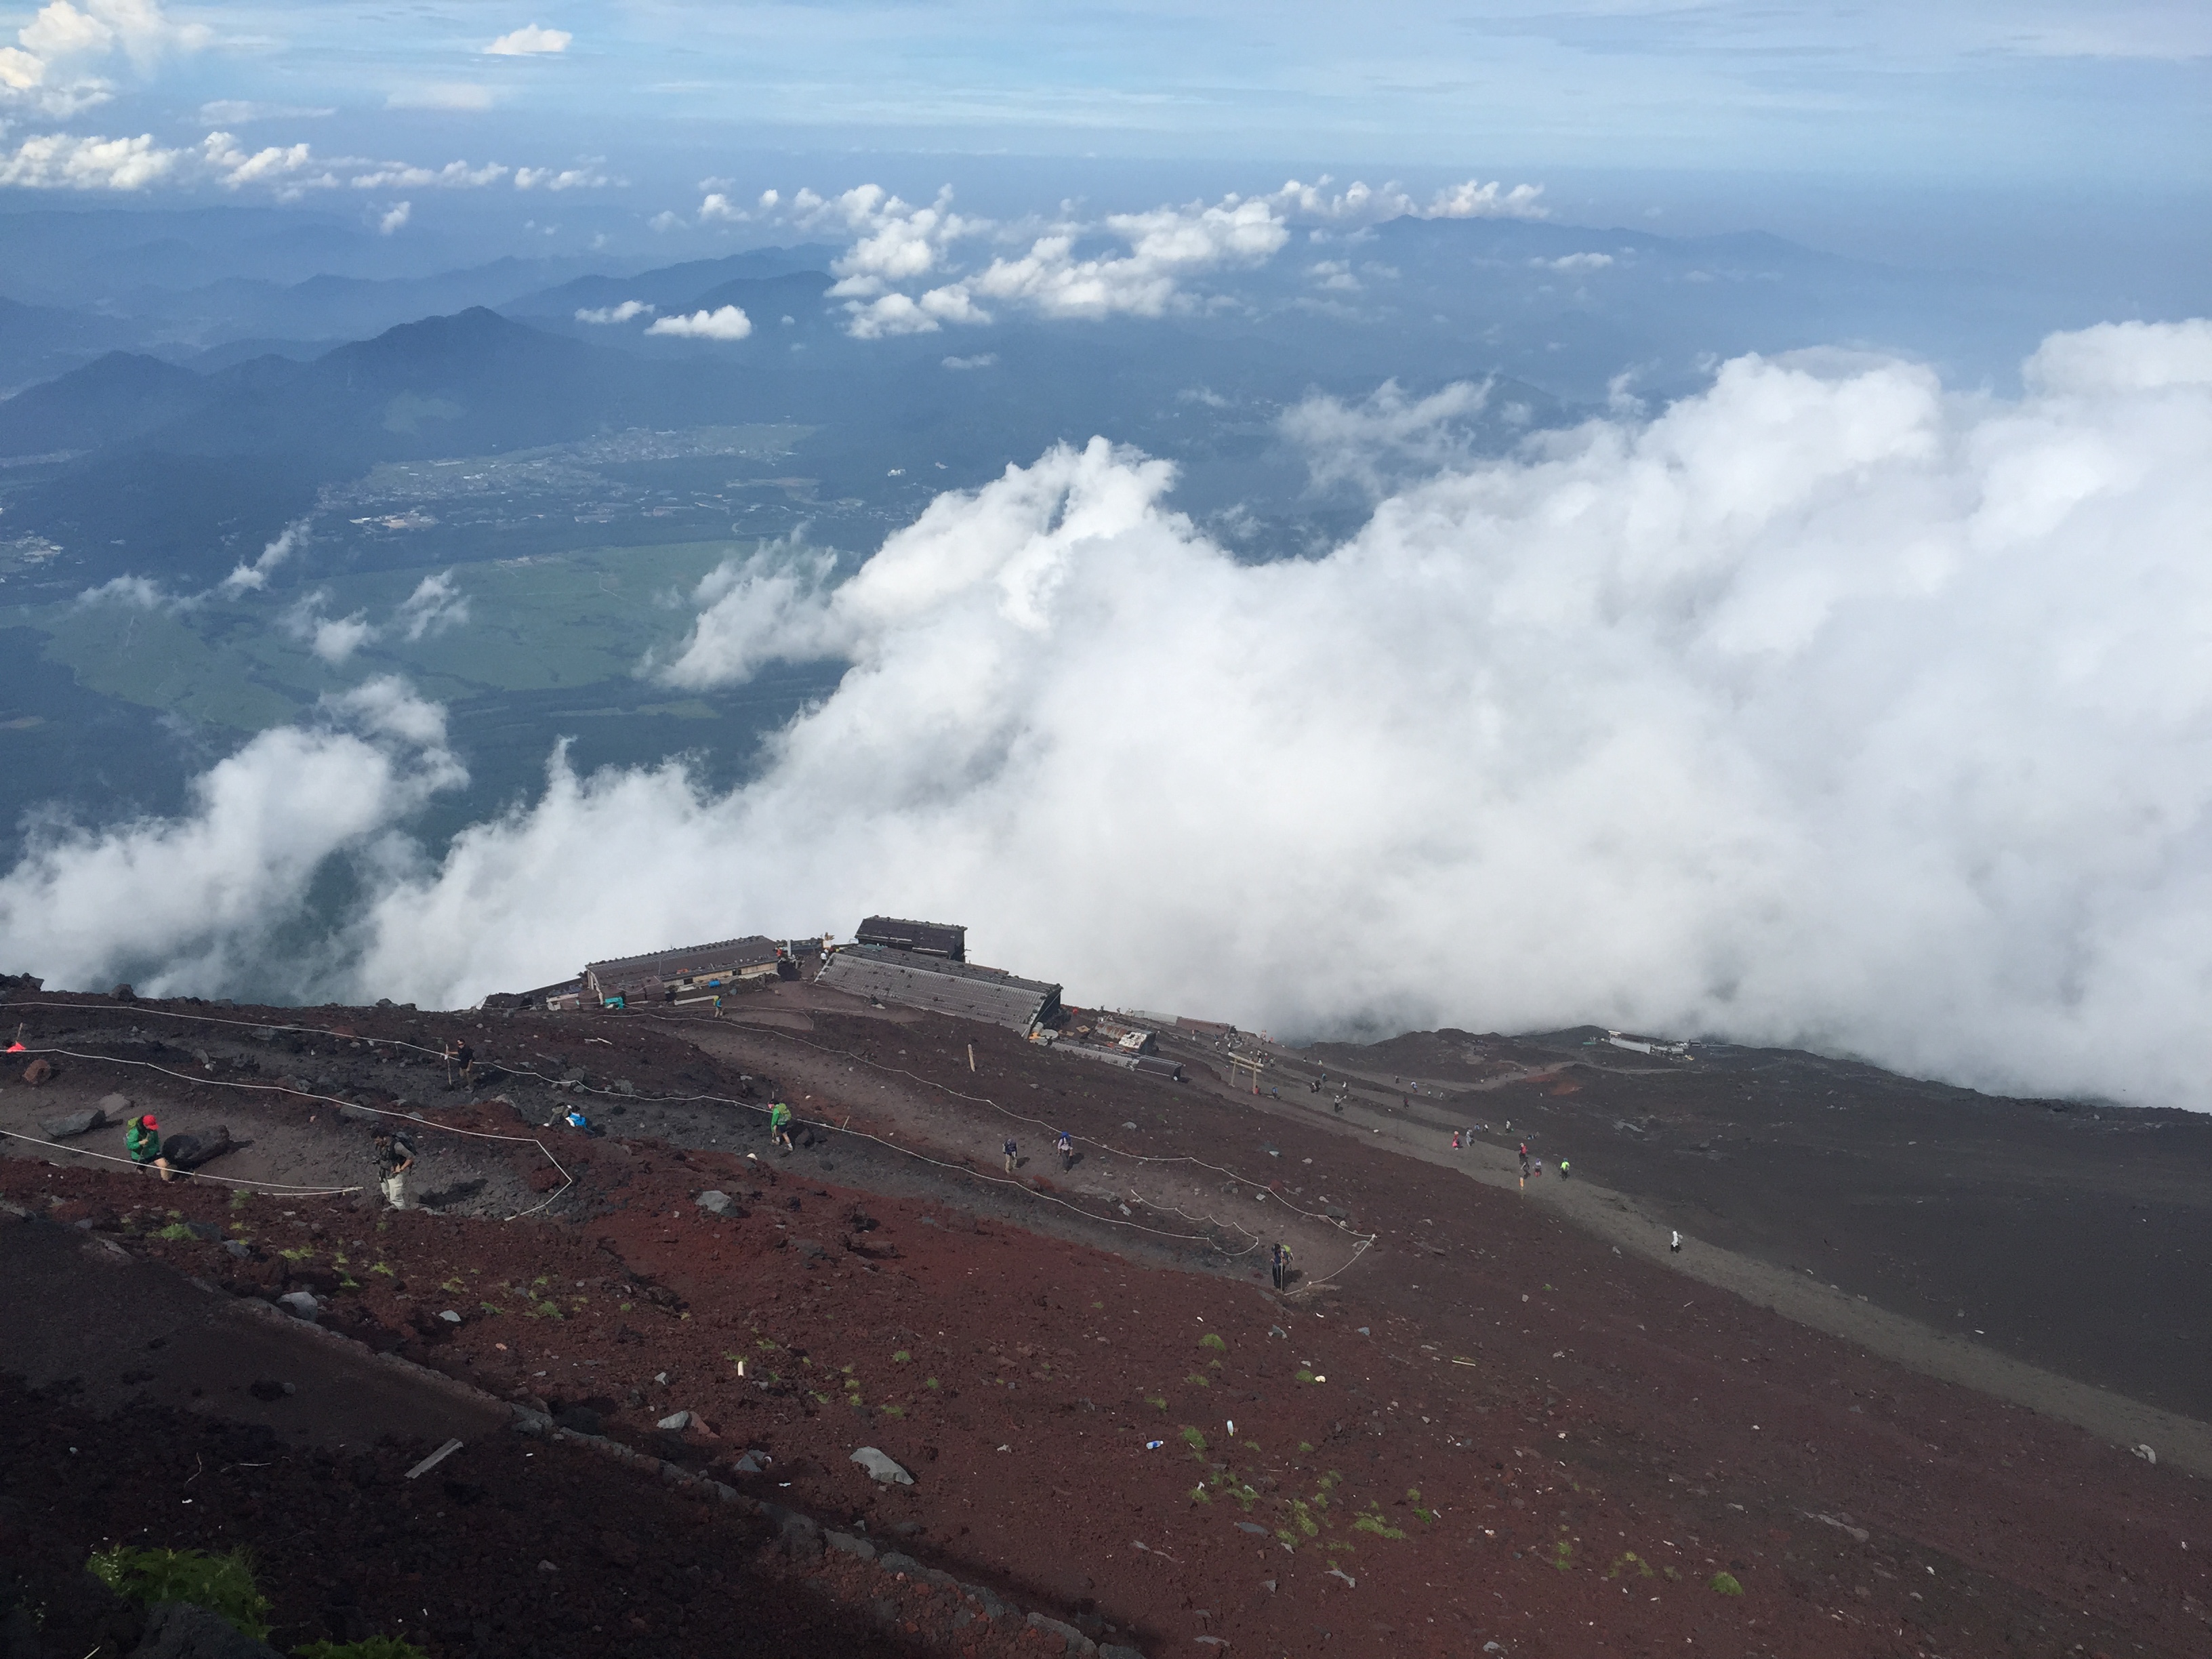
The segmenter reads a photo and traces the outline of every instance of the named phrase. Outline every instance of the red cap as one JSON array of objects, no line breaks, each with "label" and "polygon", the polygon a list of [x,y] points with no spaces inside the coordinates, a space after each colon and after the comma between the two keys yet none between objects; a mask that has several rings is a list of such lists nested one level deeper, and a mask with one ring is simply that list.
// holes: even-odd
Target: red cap
[{"label": "red cap", "polygon": [[149,1128],[158,1128],[158,1121],[152,1115],[145,1115],[141,1120],[143,1126]]}]

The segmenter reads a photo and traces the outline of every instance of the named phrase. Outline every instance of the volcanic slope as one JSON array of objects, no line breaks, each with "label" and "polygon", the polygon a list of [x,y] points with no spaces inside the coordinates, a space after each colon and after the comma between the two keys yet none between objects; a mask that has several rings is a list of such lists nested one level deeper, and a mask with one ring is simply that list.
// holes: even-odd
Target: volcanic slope
[{"label": "volcanic slope", "polygon": [[[2200,1653],[2208,1639],[2202,1483],[2057,1421],[1916,1374],[1613,1247],[1540,1202],[1390,1146],[1382,1123],[1233,1096],[1218,1076],[1176,1085],[1036,1048],[998,1029],[865,1007],[810,985],[737,1000],[722,1022],[661,1012],[568,1016],[244,1010],[16,994],[6,1012],[58,1078],[6,1090],[0,1126],[41,1139],[35,1121],[119,1088],[189,1131],[218,1117],[253,1144],[206,1170],[358,1189],[366,1179],[365,1114],[411,1097],[442,1208],[380,1216],[361,1194],[274,1196],[199,1182],[161,1188],[70,1151],[116,1139],[11,1146],[0,1176],[13,1201],[244,1297],[314,1290],[331,1327],[505,1398],[796,1509],[1108,1642],[1158,1656],[1206,1646],[1288,1653]],[[522,1542],[488,1532],[452,1565],[399,1585],[368,1575],[341,1590],[373,1622],[434,1604],[442,1651],[534,1651],[512,1579],[538,1571]],[[661,1652],[715,1650],[661,1572],[628,1579]],[[87,1528],[98,1510],[9,1477],[27,1525]],[[802,1107],[802,1148],[785,1157],[765,1141],[763,1108],[780,1093]],[[447,1093],[434,1051],[455,1035],[478,1050],[478,1086]],[[698,1520],[671,1504],[641,1543],[688,1559]],[[892,1599],[896,1630],[958,1650],[975,1627],[911,1617]],[[577,1099],[613,1128],[604,1139],[544,1129],[556,1106]],[[527,1502],[509,1459],[487,1455],[474,1481],[506,1504]],[[600,1485],[629,1504],[637,1476],[611,1462],[576,1474],[575,1504]],[[1287,1236],[1301,1276],[1279,1297],[1266,1283],[1261,1247]],[[878,1486],[848,1457],[863,1443],[888,1452],[916,1483]],[[176,1508],[162,1542],[200,1542],[212,1517]],[[1082,1156],[1063,1171],[1048,1144],[1065,1127]],[[1007,1178],[999,1148],[1010,1133],[1025,1162]]]}]

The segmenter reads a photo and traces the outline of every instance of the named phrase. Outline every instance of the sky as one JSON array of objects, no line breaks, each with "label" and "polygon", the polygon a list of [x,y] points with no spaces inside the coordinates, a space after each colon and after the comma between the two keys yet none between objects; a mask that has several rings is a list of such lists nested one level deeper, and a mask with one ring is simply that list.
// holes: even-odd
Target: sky
[{"label": "sky", "polygon": [[21,188],[311,196],[381,166],[466,179],[500,165],[501,185],[589,193],[649,213],[684,209],[701,173],[764,149],[1404,167],[1413,177],[1620,169],[1721,172],[2016,191],[2195,192],[2212,174],[2212,9],[2171,3],[2011,0],[2001,4],[1547,3],[1487,0],[1363,7],[1116,0],[1053,8],[972,0],[749,5],[161,4],[160,0],[55,0],[2,10],[0,179]]}]

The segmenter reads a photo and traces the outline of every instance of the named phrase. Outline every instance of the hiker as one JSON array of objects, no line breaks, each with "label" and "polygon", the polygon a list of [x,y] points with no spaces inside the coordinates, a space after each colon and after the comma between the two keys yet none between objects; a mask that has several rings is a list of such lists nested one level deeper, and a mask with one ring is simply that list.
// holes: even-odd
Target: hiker
[{"label": "hiker", "polygon": [[448,1087],[452,1087],[453,1069],[458,1066],[461,1082],[465,1087],[472,1084],[474,1056],[472,1048],[464,1041],[455,1037],[447,1044],[444,1050],[444,1056],[447,1062]]},{"label": "hiker", "polygon": [[782,1146],[787,1152],[796,1151],[791,1131],[793,1115],[788,1104],[779,1100],[771,1108],[769,1124],[772,1140]]},{"label": "hiker", "polygon": [[1570,1165],[1569,1161],[1563,1158],[1559,1164],[1559,1171],[1563,1182],[1570,1177]]},{"label": "hiker", "polygon": [[1452,1150],[1462,1150],[1462,1135],[1460,1131],[1455,1130],[1452,1136],[1451,1146]]},{"label": "hiker", "polygon": [[1679,1231],[1672,1231],[1670,1247],[1670,1253],[1679,1254],[1681,1249],[1682,1238]]},{"label": "hiker", "polygon": [[155,1170],[165,1183],[175,1178],[173,1166],[163,1152],[162,1139],[156,1118],[149,1113],[132,1118],[125,1128],[126,1151],[134,1164]]},{"label": "hiker", "polygon": [[566,1113],[565,1119],[568,1127],[582,1132],[593,1138],[603,1138],[605,1133],[604,1127],[590,1121],[579,1107],[572,1105]]},{"label": "hiker", "polygon": [[714,1017],[718,1019],[721,1018],[723,1015],[723,997],[718,994],[713,999],[713,1008]]},{"label": "hiker", "polygon": [[1072,1171],[1075,1154],[1073,1143],[1071,1135],[1064,1130],[1059,1136],[1057,1143],[1057,1151],[1062,1161],[1063,1173]]},{"label": "hiker", "polygon": [[1272,1253],[1272,1272],[1273,1286],[1279,1292],[1285,1288],[1289,1279],[1291,1252],[1287,1247],[1279,1240],[1273,1244]]},{"label": "hiker", "polygon": [[406,1175],[414,1164],[416,1149],[410,1138],[403,1132],[384,1127],[373,1136],[373,1147],[383,1196],[388,1206],[398,1211],[407,1209]]},{"label": "hiker", "polygon": [[1011,1176],[1016,1173],[1018,1163],[1018,1148],[1016,1140],[1010,1136],[1005,1141],[1003,1150],[1005,1171]]}]

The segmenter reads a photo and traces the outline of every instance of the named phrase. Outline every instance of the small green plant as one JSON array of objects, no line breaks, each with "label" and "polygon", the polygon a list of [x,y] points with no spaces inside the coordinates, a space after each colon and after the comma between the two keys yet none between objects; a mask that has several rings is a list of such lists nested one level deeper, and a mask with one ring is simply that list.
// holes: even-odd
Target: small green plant
[{"label": "small green plant", "polygon": [[939,1380],[932,1376],[925,1380],[924,1387],[932,1391],[937,1391],[940,1389]]},{"label": "small green plant", "polygon": [[161,1229],[154,1234],[155,1238],[172,1242],[182,1242],[190,1240],[194,1237],[189,1226],[180,1223],[174,1223]]},{"label": "small green plant", "polygon": [[198,1549],[173,1550],[121,1546],[93,1555],[86,1569],[121,1597],[149,1607],[161,1601],[184,1601],[216,1614],[245,1636],[261,1641],[270,1633],[266,1618],[271,1606],[255,1583],[250,1556],[242,1547],[217,1556]]},{"label": "small green plant", "polygon": [[1193,1487],[1190,1496],[1194,1502],[1211,1503],[1211,1496],[1203,1482]]},{"label": "small green plant", "polygon": [[1185,1425],[1181,1431],[1181,1437],[1194,1452],[1204,1453],[1208,1448],[1208,1443],[1203,1433],[1194,1426]]},{"label": "small green plant", "polygon": [[902,1349],[894,1352],[892,1358],[893,1363],[902,1364],[910,1363],[912,1358],[910,1352]]},{"label": "small green plant", "polygon": [[243,1188],[233,1189],[229,1200],[229,1207],[234,1211],[243,1210],[249,1206],[251,1194]]},{"label": "small green plant", "polygon": [[562,1312],[556,1304],[550,1301],[539,1302],[532,1310],[534,1316],[559,1320],[563,1318]]},{"label": "small green plant", "polygon": [[279,1256],[285,1261],[297,1262],[311,1260],[315,1253],[305,1245],[278,1251]]},{"label": "small green plant", "polygon": [[483,1312],[490,1316],[497,1316],[502,1313],[503,1310],[494,1304],[486,1302],[479,1304]]},{"label": "small green plant", "polygon": [[1225,1352],[1227,1345],[1223,1338],[1214,1333],[1208,1333],[1199,1338],[1198,1346],[1218,1352]]},{"label": "small green plant", "polygon": [[1186,1377],[1186,1382],[1201,1388],[1211,1387],[1211,1380],[1201,1373],[1192,1373]]},{"label": "small green plant", "polygon": [[[757,1340],[757,1346],[763,1352],[771,1352],[777,1350],[779,1345],[771,1339],[762,1337]],[[631,1304],[624,1304],[625,1310]]]},{"label": "small green plant", "polygon": [[1389,1527],[1379,1514],[1371,1512],[1360,1514],[1353,1522],[1353,1530],[1391,1540],[1402,1540],[1407,1535],[1402,1529]]},{"label": "small green plant", "polygon": [[1604,1576],[1608,1580],[1619,1577],[1625,1572],[1647,1578],[1656,1576],[1651,1567],[1633,1552],[1624,1552],[1611,1566]]},{"label": "small green plant", "polygon": [[1164,1396],[1144,1396],[1145,1403],[1163,1413],[1168,1409],[1168,1402]]},{"label": "small green plant", "polygon": [[1718,1571],[1708,1581],[1710,1588],[1721,1595],[1733,1597],[1743,1595],[1744,1591],[1741,1583],[1729,1571]]},{"label": "small green plant", "polygon": [[881,1414],[896,1419],[902,1419],[906,1413],[903,1407],[896,1404],[889,1404],[879,1408]]},{"label": "small green plant", "polygon": [[1297,1449],[1301,1454],[1311,1454],[1316,1449],[1311,1443],[1301,1441]]},{"label": "small green plant", "polygon": [[402,1638],[380,1635],[361,1641],[341,1644],[321,1640],[294,1650],[298,1659],[429,1659],[424,1650]]},{"label": "small green plant", "polygon": [[1551,1564],[1560,1571],[1569,1571],[1571,1565],[1573,1551],[1571,1543],[1562,1539],[1553,1546],[1553,1559]]},{"label": "small green plant", "polygon": [[1311,1383],[1316,1381],[1316,1374],[1309,1369],[1302,1368],[1294,1372],[1295,1380],[1300,1382]]},{"label": "small green plant", "polygon": [[439,1288],[450,1293],[459,1293],[465,1291],[465,1285],[457,1277],[449,1279],[441,1284]]},{"label": "small green plant", "polygon": [[397,1278],[396,1271],[386,1263],[378,1262],[372,1265],[367,1271],[390,1278]]}]

